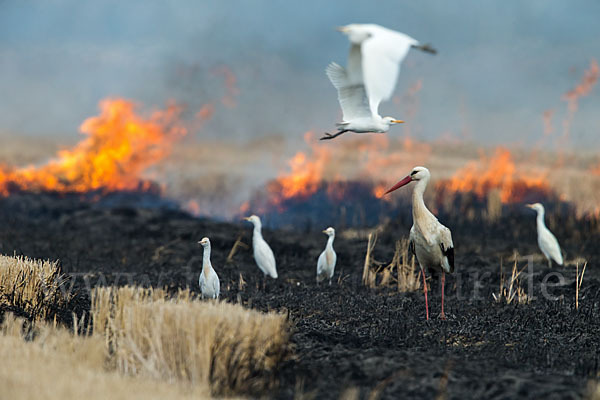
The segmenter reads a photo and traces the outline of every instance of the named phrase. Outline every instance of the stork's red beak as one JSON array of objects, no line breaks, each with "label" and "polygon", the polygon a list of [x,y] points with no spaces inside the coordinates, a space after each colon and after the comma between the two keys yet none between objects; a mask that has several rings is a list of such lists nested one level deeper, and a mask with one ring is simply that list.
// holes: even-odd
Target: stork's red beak
[{"label": "stork's red beak", "polygon": [[406,176],[405,178],[400,181],[392,187],[386,192],[385,191],[384,195],[392,192],[398,189],[403,186],[404,186],[412,181],[411,176]]}]

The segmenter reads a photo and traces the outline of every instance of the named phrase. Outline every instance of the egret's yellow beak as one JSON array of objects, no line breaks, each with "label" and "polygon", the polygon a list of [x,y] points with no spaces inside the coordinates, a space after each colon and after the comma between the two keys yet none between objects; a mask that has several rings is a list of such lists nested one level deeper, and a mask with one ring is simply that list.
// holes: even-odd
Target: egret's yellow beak
[{"label": "egret's yellow beak", "polygon": [[335,29],[340,32],[344,32],[348,31],[348,28],[345,26],[338,26],[340,27],[336,27]]},{"label": "egret's yellow beak", "polygon": [[393,123],[403,123],[406,121],[400,120],[392,120]]},{"label": "egret's yellow beak", "polygon": [[241,220],[249,221],[250,219],[250,217],[245,217]]},{"label": "egret's yellow beak", "polygon": [[533,209],[533,207],[534,209],[533,204],[526,204],[526,207]]},{"label": "egret's yellow beak", "polygon": [[327,234],[327,230],[324,230],[321,232]]}]

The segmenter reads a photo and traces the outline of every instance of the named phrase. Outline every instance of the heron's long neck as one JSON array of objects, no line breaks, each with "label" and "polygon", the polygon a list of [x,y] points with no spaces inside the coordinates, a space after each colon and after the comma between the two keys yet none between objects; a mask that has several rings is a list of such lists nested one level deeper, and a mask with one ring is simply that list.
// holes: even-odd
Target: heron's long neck
[{"label": "heron's long neck", "polygon": [[333,250],[334,235],[330,235],[332,236],[329,236],[326,246],[326,249],[329,250]]},{"label": "heron's long neck", "polygon": [[545,228],[546,228],[544,218],[545,220],[545,212],[543,211],[538,211],[537,216],[537,220],[536,218],[538,230]]},{"label": "heron's long neck", "polygon": [[425,226],[425,220],[433,215],[427,208],[425,205],[425,201],[423,201],[423,194],[427,186],[428,181],[429,183],[429,178],[425,178],[418,181],[413,190],[413,222],[421,228]]},{"label": "heron's long neck", "polygon": [[206,276],[204,277],[208,277],[208,273],[212,267],[211,265],[210,258],[211,249],[210,246],[208,246],[204,248],[203,252],[203,256],[202,273]]},{"label": "heron's long neck", "polygon": [[253,236],[258,238],[262,238],[261,228],[262,228],[261,224],[262,223],[258,222],[254,224],[253,235]]}]

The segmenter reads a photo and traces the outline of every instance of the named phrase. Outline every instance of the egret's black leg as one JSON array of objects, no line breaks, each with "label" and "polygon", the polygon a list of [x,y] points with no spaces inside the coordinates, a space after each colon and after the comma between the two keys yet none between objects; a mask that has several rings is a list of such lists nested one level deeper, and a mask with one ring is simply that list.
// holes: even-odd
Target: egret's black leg
[{"label": "egret's black leg", "polygon": [[325,136],[319,139],[322,140],[330,140],[335,138],[349,131],[348,129],[344,129],[337,132],[337,133],[333,135],[329,133],[325,132]]}]

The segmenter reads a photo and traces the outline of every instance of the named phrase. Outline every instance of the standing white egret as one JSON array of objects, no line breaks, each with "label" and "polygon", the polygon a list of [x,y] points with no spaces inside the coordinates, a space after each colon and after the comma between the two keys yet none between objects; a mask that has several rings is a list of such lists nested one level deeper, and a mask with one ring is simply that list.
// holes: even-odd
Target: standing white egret
[{"label": "standing white egret", "polygon": [[454,269],[454,248],[450,230],[439,222],[435,216],[427,209],[423,199],[423,195],[431,176],[429,170],[424,167],[418,166],[413,168],[412,172],[387,191],[386,194],[391,192],[413,181],[417,181],[412,194],[412,205],[413,225],[410,231],[409,239],[411,252],[416,255],[423,277],[423,284],[426,307],[426,318],[429,319],[427,296],[427,287],[425,279],[425,269],[441,271],[441,288],[442,300],[440,317],[445,320],[444,302],[445,273],[452,273]]},{"label": "standing white egret", "polygon": [[263,273],[275,279],[278,277],[275,258],[272,250],[262,236],[261,229],[262,227],[260,217],[253,215],[244,219],[252,223],[254,227],[253,232],[253,251],[256,264]]},{"label": "standing white egret", "polygon": [[331,280],[334,274],[337,257],[333,247],[333,243],[335,236],[335,232],[334,228],[330,227],[322,232],[328,235],[327,243],[324,251],[320,255],[318,259],[317,268],[317,275],[316,279],[318,284],[319,283],[327,278],[329,281],[329,285],[331,285]]},{"label": "standing white egret", "polygon": [[537,212],[537,226],[538,244],[540,249],[548,261],[549,267],[552,267],[552,259],[559,265],[563,266],[563,259],[558,241],[552,233],[546,226],[544,221],[545,211],[544,206],[540,203],[535,203],[525,205]]},{"label": "standing white egret", "polygon": [[203,298],[207,298],[218,299],[220,292],[220,282],[218,276],[213,268],[210,260],[211,248],[210,240],[205,236],[201,241],[197,242],[203,247],[203,256],[202,271],[199,278],[199,284]]},{"label": "standing white egret", "polygon": [[378,109],[380,102],[390,99],[396,85],[400,65],[411,48],[417,48],[427,52],[435,54],[435,50],[427,44],[422,45],[416,40],[402,33],[391,30],[375,24],[351,24],[337,29],[347,35],[351,43],[351,47],[346,69],[335,63],[331,63],[326,70],[327,75],[338,92],[338,99],[343,112],[343,121],[337,124],[338,132],[334,135],[327,133],[320,140],[332,139],[348,131],[360,133],[371,132],[383,133],[388,131],[391,125],[404,122],[392,117],[380,117]]}]

